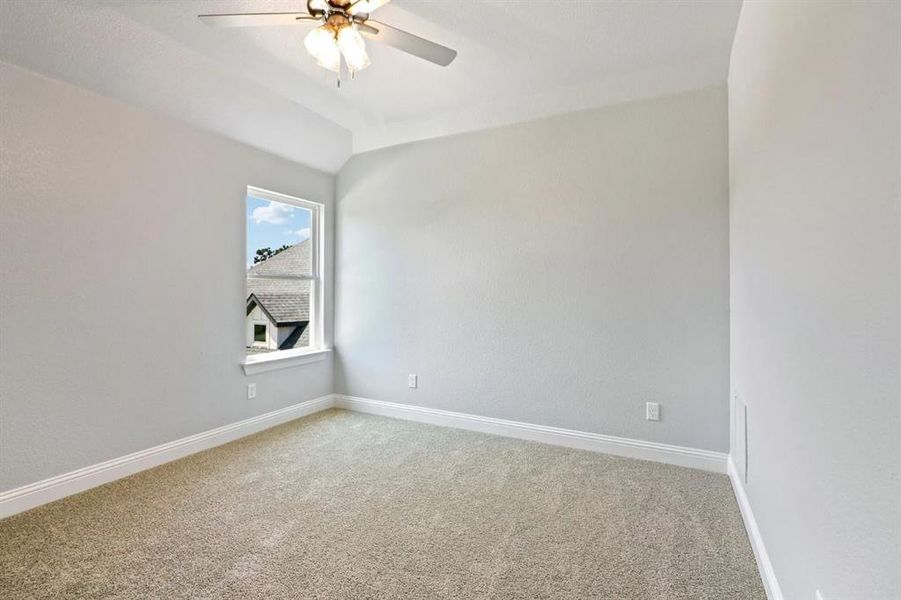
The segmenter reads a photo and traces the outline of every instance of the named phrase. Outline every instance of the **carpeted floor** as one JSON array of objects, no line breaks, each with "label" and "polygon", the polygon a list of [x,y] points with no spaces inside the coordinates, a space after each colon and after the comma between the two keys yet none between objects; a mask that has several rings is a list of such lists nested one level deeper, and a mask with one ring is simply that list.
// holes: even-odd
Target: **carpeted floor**
[{"label": "carpeted floor", "polygon": [[119,481],[0,522],[0,598],[18,598],[367,599],[664,599],[766,600],[727,476],[343,411],[330,410]]}]

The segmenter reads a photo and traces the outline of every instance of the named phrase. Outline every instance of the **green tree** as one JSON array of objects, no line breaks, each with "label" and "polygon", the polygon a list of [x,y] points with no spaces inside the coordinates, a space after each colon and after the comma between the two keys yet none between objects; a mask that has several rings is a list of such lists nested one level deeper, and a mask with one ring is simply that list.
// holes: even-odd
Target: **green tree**
[{"label": "green tree", "polygon": [[253,262],[256,264],[264,261],[270,258],[291,247],[292,246],[286,245],[282,245],[282,246],[274,250],[269,247],[262,248],[256,250]]}]

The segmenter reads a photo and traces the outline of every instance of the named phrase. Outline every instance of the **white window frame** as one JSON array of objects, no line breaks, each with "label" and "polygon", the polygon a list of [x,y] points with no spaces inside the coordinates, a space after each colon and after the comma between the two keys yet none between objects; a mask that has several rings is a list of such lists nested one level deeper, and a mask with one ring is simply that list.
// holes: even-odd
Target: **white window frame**
[{"label": "white window frame", "polygon": [[[278,279],[307,280],[311,282],[310,305],[310,320],[308,326],[310,333],[310,345],[306,348],[273,351],[262,354],[245,355],[243,366],[245,374],[249,375],[270,370],[325,360],[326,354],[332,350],[326,347],[324,341],[324,237],[321,233],[324,229],[324,204],[310,201],[253,186],[248,186],[243,200],[246,211],[247,198],[251,196],[264,200],[296,206],[310,211],[311,274],[295,276],[269,276],[264,279]],[[248,242],[245,238],[245,249]]]}]

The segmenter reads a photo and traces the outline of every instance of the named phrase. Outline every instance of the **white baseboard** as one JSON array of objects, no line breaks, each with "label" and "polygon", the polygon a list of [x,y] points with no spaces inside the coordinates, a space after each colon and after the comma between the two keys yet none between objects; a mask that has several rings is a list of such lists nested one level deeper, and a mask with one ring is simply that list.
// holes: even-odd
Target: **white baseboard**
[{"label": "white baseboard", "polygon": [[768,600],[784,600],[783,596],[753,513],[741,478],[731,457],[728,458],[728,472],[736,498],[757,563],[759,572],[767,595]]},{"label": "white baseboard", "polygon": [[349,410],[427,423],[540,442],[560,446],[664,463],[722,473],[727,473],[727,454],[723,453],[612,436],[461,413],[437,409],[381,401],[350,396],[335,395],[335,406]]},{"label": "white baseboard", "polygon": [[[727,472],[727,455],[723,453],[513,421],[442,410],[341,395],[328,395],[218,428],[0,493],[0,519],[4,518],[136,473],[252,434],[277,425],[333,407],[527,440],[722,473]],[[781,600],[781,596],[771,596],[771,600]]]},{"label": "white baseboard", "polygon": [[333,407],[335,397],[328,395],[291,406],[144,450],[0,493],[0,519],[98,486],[183,457],[191,454],[217,446],[301,417]]}]

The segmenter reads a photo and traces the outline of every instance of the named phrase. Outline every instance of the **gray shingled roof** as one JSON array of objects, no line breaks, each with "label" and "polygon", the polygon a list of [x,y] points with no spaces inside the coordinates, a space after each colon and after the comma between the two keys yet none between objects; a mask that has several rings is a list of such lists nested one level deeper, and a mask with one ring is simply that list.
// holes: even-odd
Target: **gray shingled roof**
[{"label": "gray shingled roof", "polygon": [[310,321],[309,306],[310,282],[306,280],[276,279],[264,279],[260,277],[273,276],[310,275],[312,262],[310,240],[305,240],[264,261],[251,266],[248,270],[247,285],[248,302],[254,296],[263,308],[278,325]]},{"label": "gray shingled roof", "polygon": [[277,325],[282,325],[309,321],[309,294],[277,294],[253,293],[248,296],[248,302],[255,298]]},{"label": "gray shingled roof", "polygon": [[311,241],[308,239],[304,241],[294,245],[268,259],[253,265],[248,270],[248,274],[257,276],[312,275]]}]

